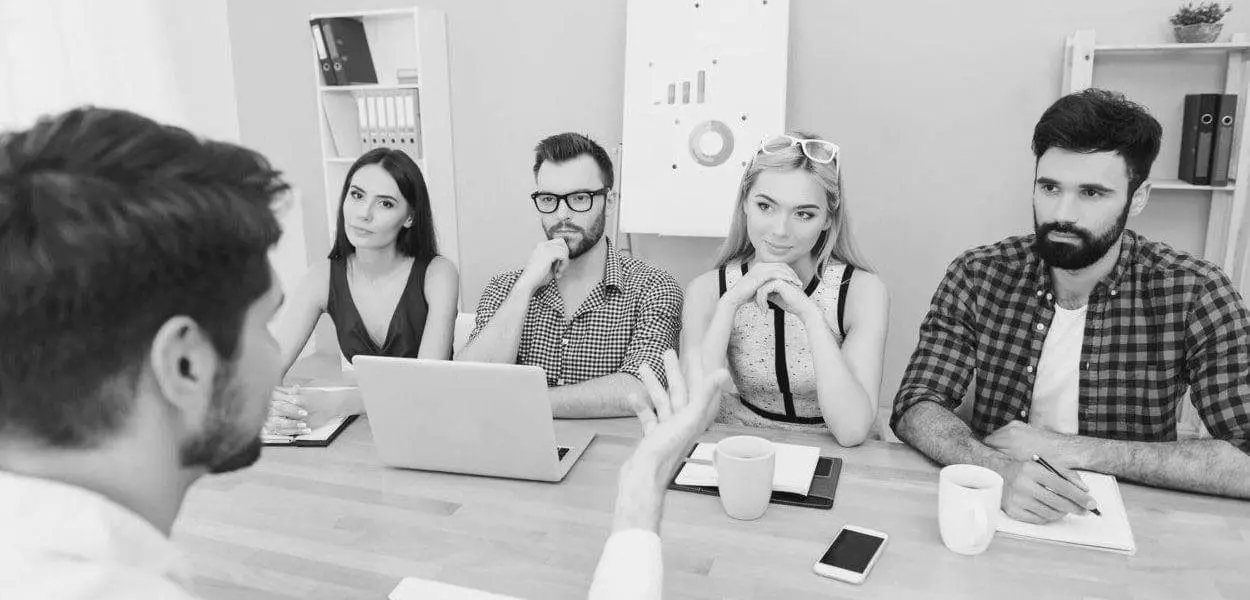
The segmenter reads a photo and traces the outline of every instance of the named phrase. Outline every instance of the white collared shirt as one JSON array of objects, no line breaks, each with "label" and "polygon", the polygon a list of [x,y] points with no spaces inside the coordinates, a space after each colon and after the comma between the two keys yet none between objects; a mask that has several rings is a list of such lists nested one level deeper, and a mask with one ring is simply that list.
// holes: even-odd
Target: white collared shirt
[{"label": "white collared shirt", "polygon": [[627,529],[612,534],[606,542],[594,576],[589,595],[589,600],[660,600],[662,593],[663,570],[660,538],[656,533],[641,529]]},{"label": "white collared shirt", "polygon": [[154,599],[193,600],[187,568],[180,550],[160,531],[142,517],[95,492],[49,480],[22,476],[0,471],[0,596],[6,598],[52,600],[137,600]]}]

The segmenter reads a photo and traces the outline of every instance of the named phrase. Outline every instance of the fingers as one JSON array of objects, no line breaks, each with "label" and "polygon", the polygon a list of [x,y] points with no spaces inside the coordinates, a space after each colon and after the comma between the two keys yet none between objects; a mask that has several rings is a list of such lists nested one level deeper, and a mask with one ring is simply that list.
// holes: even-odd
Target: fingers
[{"label": "fingers", "polygon": [[638,418],[643,429],[644,435],[649,434],[658,422],[656,415],[650,402],[642,398],[640,394],[632,393],[627,397],[630,407]]},{"label": "fingers", "polygon": [[268,419],[264,427],[267,432],[273,435],[301,435],[311,433],[311,429],[304,422],[277,416],[273,416]]},{"label": "fingers", "polygon": [[270,403],[270,414],[276,416],[294,420],[298,420],[307,417],[308,413],[295,402],[275,399]]},{"label": "fingers", "polygon": [[1065,514],[1086,514],[1086,509],[1072,500],[1062,496],[1046,486],[1039,483],[1033,493],[1036,501],[1042,505],[1056,512],[1061,516]]},{"label": "fingers", "polygon": [[665,422],[672,414],[672,407],[668,395],[649,365],[644,363],[640,369],[639,375],[654,407],[656,416],[659,422]]},{"label": "fingers", "polygon": [[[1037,465],[1030,463],[1035,468],[1030,474],[1039,487],[1044,486],[1046,492],[1056,497],[1056,504],[1050,504],[1056,508],[1061,508],[1067,512],[1082,514],[1089,508],[1093,508],[1095,504],[1094,499],[1079,487],[1055,475],[1049,471]],[[1064,475],[1076,481],[1080,480],[1077,474],[1069,471]],[[1039,498],[1042,494],[1039,491],[1035,496]]]},{"label": "fingers", "polygon": [[682,411],[689,401],[688,390],[681,372],[681,367],[676,352],[668,348],[663,355],[663,359],[668,385],[668,394],[672,411],[676,413]]}]

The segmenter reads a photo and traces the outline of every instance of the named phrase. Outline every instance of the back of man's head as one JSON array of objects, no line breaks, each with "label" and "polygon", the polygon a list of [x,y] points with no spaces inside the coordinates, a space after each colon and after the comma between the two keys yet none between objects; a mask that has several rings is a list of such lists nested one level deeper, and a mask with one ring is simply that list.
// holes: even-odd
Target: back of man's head
[{"label": "back of man's head", "polygon": [[1032,145],[1035,158],[1039,159],[1052,147],[1080,153],[1116,152],[1125,160],[1128,172],[1130,197],[1149,176],[1153,164],[1159,152],[1162,129],[1160,124],[1144,107],[1129,100],[1123,94],[1101,89],[1091,88],[1062,97],[1047,109],[1035,127]]},{"label": "back of man's head", "polygon": [[170,317],[187,316],[203,330],[222,359],[233,358],[239,344],[241,326],[249,306],[272,285],[267,252],[281,234],[270,204],[287,186],[261,155],[234,145],[203,140],[182,129],[160,124],[130,112],[86,107],[41,120],[30,129],[0,136],[0,436],[58,448],[94,448],[122,427],[134,407],[136,387],[155,333]]}]

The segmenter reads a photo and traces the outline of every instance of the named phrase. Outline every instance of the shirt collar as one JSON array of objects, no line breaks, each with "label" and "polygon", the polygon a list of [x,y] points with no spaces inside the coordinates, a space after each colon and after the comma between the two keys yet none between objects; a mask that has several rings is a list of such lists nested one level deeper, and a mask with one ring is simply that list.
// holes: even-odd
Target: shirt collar
[{"label": "shirt collar", "polygon": [[605,287],[613,288],[619,291],[623,287],[622,262],[621,257],[614,244],[610,238],[605,238],[607,245],[605,268],[605,272],[603,280]]},{"label": "shirt collar", "polygon": [[[1137,252],[1140,245],[1140,237],[1133,231],[1125,229],[1122,235],[1118,257],[1112,269],[1098,284],[1110,290],[1116,290],[1120,285],[1121,281],[1136,258]],[[1038,294],[1040,295],[1053,288],[1053,280],[1050,269],[1046,264],[1032,249],[1035,238],[1035,234],[1028,239],[1031,256],[1030,260],[1035,263],[1033,268],[1035,279],[1038,283]]]},{"label": "shirt collar", "polygon": [[99,564],[123,565],[168,579],[186,588],[190,588],[190,573],[181,551],[159,530],[139,515],[97,493],[75,486],[50,480],[24,476],[0,471],[0,526],[6,545],[16,546],[23,554],[57,556]]}]

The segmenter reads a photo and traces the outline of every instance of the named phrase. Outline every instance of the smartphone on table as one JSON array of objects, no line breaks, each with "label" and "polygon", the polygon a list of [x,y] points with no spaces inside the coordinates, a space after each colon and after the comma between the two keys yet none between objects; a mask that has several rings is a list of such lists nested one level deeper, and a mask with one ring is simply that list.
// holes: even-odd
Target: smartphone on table
[{"label": "smartphone on table", "polygon": [[815,563],[813,570],[819,575],[856,584],[863,583],[883,551],[888,538],[887,534],[883,532],[847,524],[838,533],[822,557]]}]

